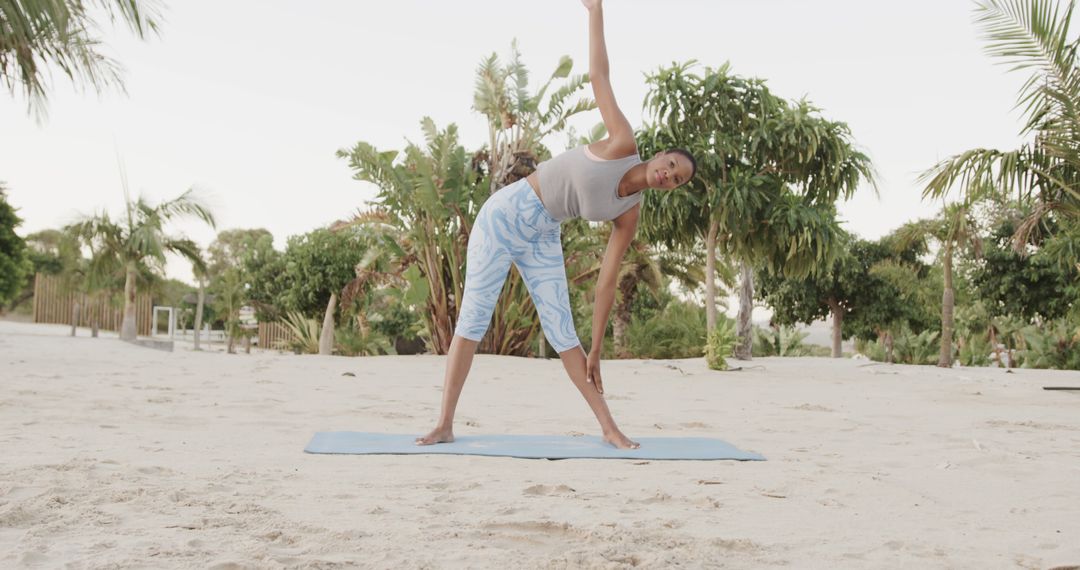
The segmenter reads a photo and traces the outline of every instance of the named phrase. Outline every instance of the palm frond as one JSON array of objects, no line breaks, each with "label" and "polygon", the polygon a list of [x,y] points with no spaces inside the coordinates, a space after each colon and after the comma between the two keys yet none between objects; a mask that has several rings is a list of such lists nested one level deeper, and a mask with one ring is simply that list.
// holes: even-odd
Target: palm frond
[{"label": "palm frond", "polygon": [[[988,55],[1003,59],[1013,70],[1034,69],[1033,74],[1021,89],[1017,105],[1025,106],[1029,117],[1039,118],[1047,114],[1054,105],[1063,103],[1072,107],[1075,97],[1058,98],[1052,93],[1065,87],[1075,92],[1077,82],[1075,45],[1067,39],[1074,4],[1070,1],[1063,10],[1058,0],[982,0],[976,4],[976,22],[981,25]],[[1028,128],[1034,128],[1030,122]]]},{"label": "palm frond", "polygon": [[216,224],[213,213],[196,193],[194,189],[188,189],[175,199],[161,203],[155,208],[151,208],[151,211],[156,210],[158,216],[164,221],[185,216],[193,216],[203,221],[213,228]]},{"label": "palm frond", "polygon": [[1036,166],[1042,157],[1031,145],[1024,145],[1014,151],[1001,151],[994,149],[973,149],[943,160],[921,175],[918,180],[925,185],[923,197],[944,198],[954,189],[959,188],[963,202],[972,203],[988,199],[1003,200],[1014,194],[1021,202],[1040,181]]}]

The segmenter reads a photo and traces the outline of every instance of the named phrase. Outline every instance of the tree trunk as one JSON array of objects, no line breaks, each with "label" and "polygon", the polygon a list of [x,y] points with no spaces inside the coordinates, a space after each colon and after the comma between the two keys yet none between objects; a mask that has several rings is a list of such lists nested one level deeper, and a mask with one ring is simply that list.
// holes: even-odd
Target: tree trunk
[{"label": "tree trunk", "polygon": [[319,355],[331,355],[333,351],[334,341],[334,312],[336,307],[337,299],[336,293],[332,293],[325,312],[323,324],[319,342]]},{"label": "tree trunk", "polygon": [[716,241],[719,225],[717,221],[711,221],[706,240],[706,265],[705,298],[707,325],[707,334],[716,329],[717,318],[715,273],[716,275]]},{"label": "tree trunk", "polygon": [[952,348],[954,325],[954,296],[952,266],[952,241],[946,243],[943,268],[944,276],[944,290],[942,298],[942,322],[941,345],[938,366],[947,368],[952,366]]},{"label": "tree trunk", "polygon": [[197,299],[197,303],[194,326],[194,350],[198,351],[201,350],[200,345],[200,341],[203,315],[205,296],[205,284],[204,280],[200,278],[199,281],[199,287]]},{"label": "tree trunk", "polygon": [[126,272],[124,299],[124,310],[120,336],[120,340],[131,341],[135,340],[137,335],[136,320],[136,272],[135,267],[129,265]]},{"label": "tree trunk", "polygon": [[251,353],[251,348],[252,344],[251,335],[249,335],[251,334],[245,335],[245,351],[246,355]]},{"label": "tree trunk", "polygon": [[842,332],[843,310],[837,301],[831,298],[828,302],[832,316],[832,351],[831,356],[834,358],[842,358]]},{"label": "tree trunk", "polygon": [[615,353],[618,358],[629,358],[629,353],[627,346],[627,333],[631,319],[631,310],[637,289],[637,279],[631,274],[626,274],[619,285],[620,298],[616,304],[613,325],[613,341]]},{"label": "tree trunk", "polygon": [[737,340],[735,350],[735,358],[741,360],[752,360],[752,320],[753,298],[753,275],[751,265],[744,260],[741,264],[740,287],[740,306],[737,319]]},{"label": "tree trunk", "polygon": [[885,335],[886,357],[886,362],[890,364],[894,363],[894,351],[893,336],[891,331],[886,331]]},{"label": "tree trunk", "polygon": [[71,321],[71,331],[70,336],[75,337],[80,314],[80,304],[76,301],[73,300],[72,306]]},{"label": "tree trunk", "polygon": [[630,318],[629,310],[621,305],[617,307],[613,325],[613,340],[615,352],[617,358],[629,358],[629,353],[626,345],[626,336]]},{"label": "tree trunk", "polygon": [[101,309],[101,299],[100,292],[95,292],[90,298],[90,302],[91,310],[90,314],[91,328],[91,334],[92,338],[98,338],[99,334],[100,323],[99,321]]}]

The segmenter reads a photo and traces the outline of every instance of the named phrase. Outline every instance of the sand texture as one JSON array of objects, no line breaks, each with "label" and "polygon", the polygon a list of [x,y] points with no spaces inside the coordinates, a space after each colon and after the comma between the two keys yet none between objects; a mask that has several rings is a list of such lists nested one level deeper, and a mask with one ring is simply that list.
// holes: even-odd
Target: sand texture
[{"label": "sand texture", "polygon": [[[553,461],[461,456],[333,456],[302,453],[313,433],[324,429],[424,434],[436,420],[445,358],[436,356],[354,358],[259,354],[194,353],[183,345],[170,354],[105,338],[67,337],[65,327],[0,322],[0,568],[561,568],[1043,568],[1080,563],[1080,392],[1044,392],[1042,385],[1080,385],[1077,372],[888,366],[857,360],[756,358],[743,372],[709,372],[701,360],[603,362],[608,403],[628,436],[716,436],[768,458],[766,462],[590,460]],[[594,418],[556,361],[479,355],[462,397],[455,433],[597,434]]]}]

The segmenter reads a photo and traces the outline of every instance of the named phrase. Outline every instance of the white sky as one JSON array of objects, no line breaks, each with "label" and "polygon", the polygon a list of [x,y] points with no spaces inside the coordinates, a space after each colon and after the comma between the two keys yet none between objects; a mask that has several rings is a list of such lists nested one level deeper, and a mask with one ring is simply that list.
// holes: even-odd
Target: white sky
[{"label": "white sky", "polygon": [[[457,122],[466,148],[476,149],[486,141],[486,124],[471,108],[475,70],[481,59],[494,51],[506,55],[515,37],[536,83],[548,76],[563,53],[575,58],[575,74],[587,71],[586,13],[577,0],[481,1],[394,0],[389,2],[248,0],[171,0],[160,37],[140,43],[124,29],[105,31],[108,52],[125,65],[127,93],[79,94],[57,76],[46,122],[39,124],[27,114],[24,100],[0,94],[0,176],[24,221],[20,234],[62,225],[98,209],[120,214],[123,201],[116,155],[122,156],[131,190],[156,201],[171,198],[194,186],[208,198],[222,229],[266,227],[280,250],[288,237],[348,216],[375,195],[373,187],[356,181],[335,151],[363,140],[387,150],[403,148],[407,140],[422,141],[419,119],[430,115],[440,127]],[[636,127],[642,123],[643,73],[690,57],[715,67],[729,60],[736,74],[766,78],[772,91],[787,98],[809,97],[829,119],[846,121],[880,172],[880,199],[867,188],[839,209],[849,229],[867,238],[876,238],[906,221],[935,213],[939,205],[921,202],[916,176],[942,158],[973,147],[1011,148],[1018,143],[1019,112],[1014,109],[1015,93],[1024,79],[983,55],[969,0],[717,0],[608,0],[604,7],[613,84],[621,107]],[[205,246],[217,232],[192,221],[174,226]],[[190,281],[186,261],[170,261],[168,275]],[[601,121],[596,110],[575,123],[582,131]],[[551,146],[561,150],[565,137],[559,136]]]}]

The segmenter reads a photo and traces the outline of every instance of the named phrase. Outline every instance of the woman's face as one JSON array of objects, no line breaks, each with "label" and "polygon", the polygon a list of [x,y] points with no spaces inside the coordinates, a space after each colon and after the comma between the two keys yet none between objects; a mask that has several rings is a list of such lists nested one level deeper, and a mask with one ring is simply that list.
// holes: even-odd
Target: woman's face
[{"label": "woman's face", "polygon": [[676,188],[688,181],[692,174],[692,164],[684,155],[675,152],[657,154],[648,162],[646,167],[649,184],[651,188],[668,190]]}]

